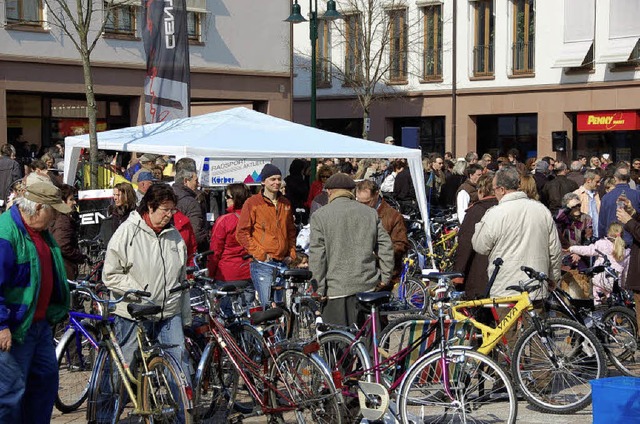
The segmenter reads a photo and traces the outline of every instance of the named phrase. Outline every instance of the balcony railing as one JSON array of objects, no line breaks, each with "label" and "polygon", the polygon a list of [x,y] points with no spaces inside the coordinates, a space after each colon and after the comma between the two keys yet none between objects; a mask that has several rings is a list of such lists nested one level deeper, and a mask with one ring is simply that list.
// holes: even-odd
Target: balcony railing
[{"label": "balcony railing", "polygon": [[473,50],[474,58],[474,76],[493,76],[494,72],[494,45],[476,45]]},{"label": "balcony railing", "polygon": [[423,56],[423,77],[425,80],[442,79],[442,50],[434,48],[425,49]]},{"label": "balcony railing", "polygon": [[534,42],[524,42],[520,41],[513,44],[512,47],[513,67],[512,71],[514,75],[521,74],[530,74],[534,72],[535,68],[535,53]]}]

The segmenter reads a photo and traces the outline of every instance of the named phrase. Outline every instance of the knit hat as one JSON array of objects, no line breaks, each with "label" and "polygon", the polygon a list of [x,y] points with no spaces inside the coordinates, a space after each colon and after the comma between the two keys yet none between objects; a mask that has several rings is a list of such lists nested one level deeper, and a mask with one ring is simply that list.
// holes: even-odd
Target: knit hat
[{"label": "knit hat", "polygon": [[346,174],[342,173],[336,173],[329,178],[326,182],[324,186],[325,189],[342,189],[351,190],[355,188],[355,182],[351,177]]},{"label": "knit hat", "polygon": [[277,175],[282,175],[282,173],[279,168],[274,165],[270,164],[265,164],[260,174],[260,181],[264,181],[268,178]]},{"label": "knit hat", "polygon": [[536,163],[535,170],[537,172],[543,173],[547,173],[549,169],[549,163],[543,160],[541,160]]}]

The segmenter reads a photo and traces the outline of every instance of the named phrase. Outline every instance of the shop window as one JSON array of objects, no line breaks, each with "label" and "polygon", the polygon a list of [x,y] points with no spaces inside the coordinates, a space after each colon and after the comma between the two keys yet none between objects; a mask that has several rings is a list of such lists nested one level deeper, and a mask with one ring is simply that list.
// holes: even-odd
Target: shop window
[{"label": "shop window", "polygon": [[419,143],[423,154],[434,153],[444,154],[445,150],[445,117],[411,117],[397,118],[393,119],[393,134],[400,134],[403,127],[419,127]]},{"label": "shop window", "polygon": [[191,11],[187,11],[187,28],[188,38],[190,42],[201,43],[203,38],[202,35],[203,34],[202,29],[203,25],[204,14],[202,13]]},{"label": "shop window", "polygon": [[495,35],[494,12],[493,0],[478,0],[473,2],[474,10],[474,26],[473,72],[475,77],[489,76],[493,76],[494,72],[494,41]]},{"label": "shop window", "polygon": [[407,80],[407,28],[406,19],[407,9],[394,9],[388,11],[389,25],[389,81],[393,83],[405,83]]},{"label": "shop window", "polygon": [[534,72],[535,46],[535,9],[533,0],[514,0],[513,6],[513,29],[514,27],[512,50],[512,57],[513,61],[512,68],[513,75],[522,74],[531,74]]},{"label": "shop window", "polygon": [[105,33],[127,35],[132,36],[136,36],[136,7],[131,5],[113,5],[113,3],[105,3],[105,9],[107,12],[107,16],[104,29]]},{"label": "shop window", "polygon": [[42,0],[5,0],[5,11],[7,24],[14,24],[38,26],[42,26]]},{"label": "shop window", "polygon": [[331,86],[331,80],[332,76],[331,71],[331,23],[332,22],[320,19],[318,22],[318,37],[316,43],[316,56],[317,60],[316,65],[316,86],[322,88],[327,88]]},{"label": "shop window", "polygon": [[356,85],[360,83],[362,79],[362,37],[361,30],[362,20],[360,14],[345,15],[344,23],[345,27],[345,40],[346,44],[345,55],[345,85]]},{"label": "shop window", "polygon": [[477,139],[477,151],[480,153],[489,153],[496,157],[499,155],[506,155],[509,149],[515,148],[519,150],[520,154],[520,160],[524,162],[529,157],[537,156],[537,115],[533,114],[523,114],[521,115],[500,115],[480,116],[476,117]]},{"label": "shop window", "polygon": [[434,4],[423,8],[423,42],[424,46],[423,57],[423,78],[425,81],[442,80],[442,75],[442,4]]}]

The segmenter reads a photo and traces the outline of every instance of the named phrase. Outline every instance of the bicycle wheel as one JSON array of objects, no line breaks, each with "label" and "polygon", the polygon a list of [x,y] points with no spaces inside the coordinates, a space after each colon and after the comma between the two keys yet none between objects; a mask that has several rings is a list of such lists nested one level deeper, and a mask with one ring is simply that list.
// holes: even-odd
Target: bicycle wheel
[{"label": "bicycle wheel", "polygon": [[239,376],[232,364],[222,349],[216,344],[212,344],[205,349],[205,355],[198,366],[199,372],[196,373],[194,393],[194,417],[196,421],[203,420],[213,420],[213,422],[226,422],[231,404],[235,398],[238,386]]},{"label": "bicycle wheel", "polygon": [[358,396],[358,381],[373,381],[371,367],[371,361],[368,352],[361,343],[354,344],[355,337],[349,334],[337,331],[330,331],[320,335],[319,339],[320,347],[320,355],[327,364],[332,373],[338,372],[341,377],[343,401],[345,406],[344,411],[345,423],[357,423],[361,421],[360,410],[360,406]]},{"label": "bicycle wheel", "polygon": [[342,423],[341,408],[338,398],[339,393],[335,387],[331,377],[323,368],[320,357],[316,354],[307,355],[295,350],[286,350],[277,356],[270,366],[269,378],[272,385],[269,389],[270,408],[291,408],[298,422],[302,422],[322,424]]},{"label": "bicycle wheel", "polygon": [[293,320],[291,334],[291,339],[296,340],[296,339],[303,340],[309,340],[315,336],[316,332],[315,324],[317,307],[305,301],[305,302],[299,304],[297,313],[293,315]]},{"label": "bicycle wheel", "polygon": [[407,278],[403,285],[399,285],[395,293],[400,301],[405,302],[407,306],[414,310],[411,312],[419,313],[423,313],[427,305],[427,300],[429,297],[426,285],[420,280],[416,278]]},{"label": "bicycle wheel", "polygon": [[403,423],[514,423],[517,415],[517,401],[514,388],[506,374],[493,360],[477,352],[462,348],[447,348],[444,367],[440,351],[436,351],[422,358],[410,368],[399,392],[398,405]]},{"label": "bicycle wheel", "polygon": [[[82,332],[69,328],[56,348],[56,355],[59,372],[59,385],[55,403],[56,408],[65,414],[78,409],[87,398],[90,380],[97,355],[97,350]],[[94,341],[98,341],[98,331],[90,325],[82,325]]]},{"label": "bicycle wheel", "polygon": [[151,358],[147,364],[148,372],[142,383],[142,404],[144,410],[150,412],[150,419],[152,423],[177,423],[188,424],[192,422],[189,410],[191,406],[186,391],[187,386],[185,376],[171,357],[166,352],[164,356],[156,356]]},{"label": "bicycle wheel", "polygon": [[[592,333],[583,326],[573,321],[560,318],[551,318],[541,323],[545,328],[547,345],[543,345],[543,339],[534,326],[527,328],[516,342],[512,360],[512,374],[517,385],[526,399],[534,408],[544,412],[559,414],[568,414],[582,409],[591,402],[591,387],[589,381],[603,377],[607,374],[606,357],[602,345]],[[550,349],[555,357],[555,362],[551,359],[547,349]]]},{"label": "bicycle wheel", "polygon": [[618,306],[607,309],[601,319],[602,321],[603,345],[609,358],[616,368],[623,373],[629,376],[640,377],[640,348],[637,341],[636,316],[631,310],[625,307]]},{"label": "bicycle wheel", "polygon": [[122,407],[121,403],[122,399],[122,385],[121,378],[113,361],[107,350],[101,350],[98,354],[93,372],[91,378],[91,383],[89,388],[87,412],[87,421],[91,424],[112,424],[117,422]]}]

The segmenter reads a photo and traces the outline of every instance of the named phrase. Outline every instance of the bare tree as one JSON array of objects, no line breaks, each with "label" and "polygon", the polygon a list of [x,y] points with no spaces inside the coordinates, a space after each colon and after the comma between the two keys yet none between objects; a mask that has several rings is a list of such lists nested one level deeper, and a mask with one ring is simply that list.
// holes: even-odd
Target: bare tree
[{"label": "bare tree", "polygon": [[43,0],[47,8],[48,23],[60,29],[68,38],[79,53],[82,63],[89,124],[90,150],[90,180],[92,189],[97,188],[98,180],[98,155],[97,132],[97,105],[95,97],[91,64],[91,55],[107,24],[110,10],[123,4],[119,4],[118,0],[77,0],[73,1],[61,0]]},{"label": "bare tree", "polygon": [[[318,68],[317,75],[320,82],[329,76],[354,92],[364,119],[362,138],[368,138],[367,122],[373,104],[387,98],[403,95],[409,75],[414,74],[420,66],[411,63],[409,59],[411,49],[418,49],[422,45],[418,18],[412,19],[407,2],[402,0],[342,0],[338,2],[344,18],[331,23],[320,20],[319,42],[324,44],[322,26],[330,23],[332,33],[330,43],[333,54],[324,58],[320,47],[317,60]],[[309,68],[310,60],[306,54],[307,59],[296,65],[302,68]],[[297,51],[296,55],[304,57],[305,54]]]}]

